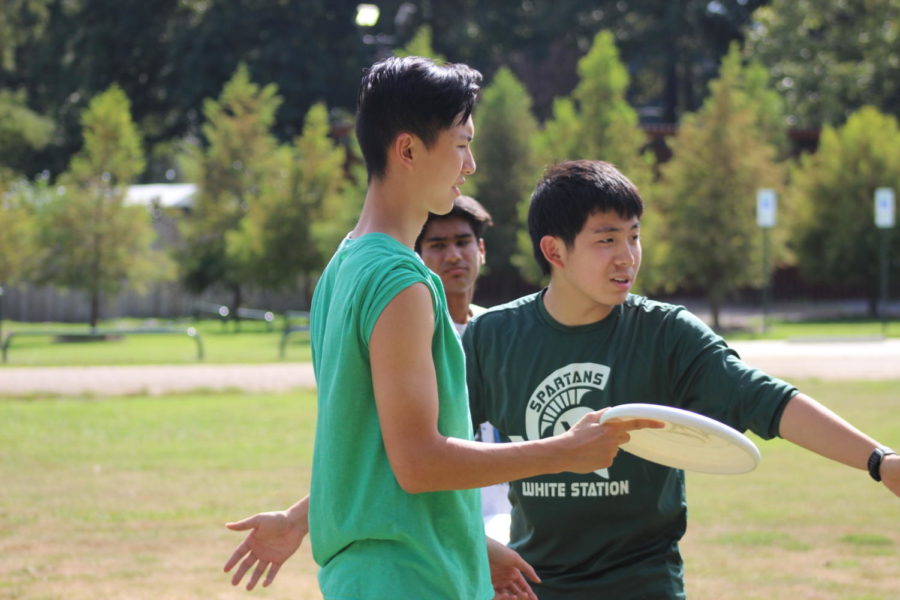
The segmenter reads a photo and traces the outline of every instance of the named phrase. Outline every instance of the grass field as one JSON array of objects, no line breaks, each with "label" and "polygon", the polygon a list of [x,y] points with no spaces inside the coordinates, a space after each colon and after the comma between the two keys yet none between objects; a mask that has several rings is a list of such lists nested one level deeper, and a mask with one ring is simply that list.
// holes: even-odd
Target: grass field
[{"label": "grass field", "polygon": [[[4,366],[56,366],[167,364],[193,364],[198,362],[195,342],[186,335],[127,335],[118,340],[105,342],[58,343],[52,336],[23,336],[14,338],[8,353],[8,363],[0,363],[0,370]],[[279,361],[282,332],[280,322],[270,331],[261,322],[245,321],[237,332],[232,324],[223,325],[215,320],[160,322],[129,319],[108,322],[101,325],[103,330],[131,329],[149,326],[158,327],[196,328],[200,333],[205,353],[204,363],[217,364],[257,364]],[[900,322],[891,322],[885,330],[881,322],[869,320],[847,320],[837,322],[821,321],[800,323],[792,322],[773,322],[766,332],[750,331],[726,332],[726,338],[732,340],[761,339],[821,338],[835,339],[848,338],[856,339],[883,335],[900,336]],[[6,321],[3,330],[5,335],[11,332],[45,332],[88,331],[87,325],[79,324],[43,323],[20,323]],[[307,362],[311,360],[308,332],[292,333],[288,338],[284,361]]]},{"label": "grass field", "polygon": [[[55,341],[54,336],[31,335],[14,337],[9,349],[7,366],[28,366],[194,364],[198,362],[196,341],[186,335],[168,335],[126,335],[114,341],[69,342],[63,343]],[[217,364],[255,364],[280,361],[281,326],[277,325],[269,330],[261,322],[244,321],[238,330],[231,324],[224,325],[216,320],[163,322],[154,321],[120,320],[101,324],[100,329],[107,330],[135,329],[145,327],[169,327],[184,330],[193,326],[200,334],[205,356],[202,362]],[[14,332],[88,332],[88,326],[81,324],[4,322],[4,335]],[[284,361],[311,361],[308,332],[296,332],[288,336]]]},{"label": "grass field", "polygon": [[834,339],[851,338],[855,339],[884,336],[889,337],[900,337],[900,322],[896,321],[885,322],[869,319],[848,319],[832,321],[826,320],[795,322],[797,321],[771,321],[764,332],[757,329],[726,332],[725,337],[730,340],[773,339],[823,338]]},{"label": "grass field", "polygon": [[[312,392],[279,395],[220,394],[94,399],[0,399],[0,599],[46,600],[246,598],[319,599],[308,544],[285,566],[272,588],[248,593],[231,587],[220,568],[242,535],[225,530],[222,523],[264,510],[286,507],[308,489],[315,409]],[[812,456],[781,441],[760,442],[764,463],[753,473],[736,477],[689,475],[690,528],[684,543],[689,594],[691,599],[895,599],[900,597],[900,502],[863,474]],[[900,441],[900,390],[896,382],[808,383],[801,387],[884,441]]]}]

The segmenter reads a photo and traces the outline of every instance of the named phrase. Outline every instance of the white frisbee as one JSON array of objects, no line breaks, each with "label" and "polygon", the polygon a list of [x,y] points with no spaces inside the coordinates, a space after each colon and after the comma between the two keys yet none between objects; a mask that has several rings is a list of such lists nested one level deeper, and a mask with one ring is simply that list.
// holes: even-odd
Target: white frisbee
[{"label": "white frisbee", "polygon": [[621,449],[644,459],[674,468],[716,474],[738,474],[752,471],[760,462],[760,452],[753,442],[740,432],[718,421],[694,412],[667,406],[638,403],[632,403],[611,407],[600,419],[601,423],[613,419],[647,418],[665,422],[665,427],[661,429],[642,429],[629,432],[631,440],[621,445]]}]

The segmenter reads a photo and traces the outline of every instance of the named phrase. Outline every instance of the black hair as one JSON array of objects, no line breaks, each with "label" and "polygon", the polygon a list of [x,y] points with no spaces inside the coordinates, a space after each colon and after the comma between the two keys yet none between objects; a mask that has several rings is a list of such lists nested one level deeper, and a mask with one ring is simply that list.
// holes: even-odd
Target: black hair
[{"label": "black hair", "polygon": [[643,203],[636,186],[610,163],[596,160],[564,161],[548,168],[539,182],[531,198],[528,216],[528,226],[535,258],[544,273],[550,275],[550,265],[540,249],[540,240],[547,235],[559,238],[570,248],[589,217],[597,212],[614,212],[624,219],[640,218],[643,212]]},{"label": "black hair", "polygon": [[429,147],[435,142],[440,131],[466,122],[473,110],[482,77],[479,72],[463,64],[438,65],[427,58],[409,56],[388,58],[375,63],[366,71],[361,81],[357,100],[356,133],[367,169],[369,179],[383,177],[386,171],[388,147],[399,133],[406,132],[416,135]]},{"label": "black hair", "polygon": [[460,195],[455,198],[452,209],[447,213],[443,214],[429,213],[425,223],[415,242],[414,248],[418,254],[421,250],[421,245],[425,233],[430,223],[451,218],[461,218],[469,224],[475,237],[480,239],[486,227],[493,225],[491,216],[485,208],[476,200],[470,196]]}]

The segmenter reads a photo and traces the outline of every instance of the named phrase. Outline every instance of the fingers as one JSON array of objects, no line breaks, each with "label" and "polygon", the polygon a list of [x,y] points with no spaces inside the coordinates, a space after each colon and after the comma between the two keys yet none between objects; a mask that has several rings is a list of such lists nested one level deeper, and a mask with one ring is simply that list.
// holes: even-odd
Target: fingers
[{"label": "fingers", "polygon": [[654,428],[654,429],[663,428],[667,425],[664,422],[652,419],[627,419],[613,418],[604,422],[603,425],[608,425],[613,427],[619,431],[632,431],[641,429]]},{"label": "fingers", "polygon": [[[515,566],[521,573],[523,575],[533,582],[540,583],[541,580],[532,566],[522,558],[519,555]],[[530,593],[530,588],[523,578],[522,583],[528,590]]]},{"label": "fingers", "polygon": [[263,587],[268,587],[274,580],[277,574],[280,569],[281,565],[273,562],[263,583]]},{"label": "fingers", "polygon": [[231,580],[232,585],[238,585],[245,574],[257,561],[256,556],[251,552],[241,563]]},{"label": "fingers", "polygon": [[233,566],[245,556],[249,552],[249,548],[248,544],[245,539],[235,550],[226,563],[224,567],[224,571],[229,572]]},{"label": "fingers", "polygon": [[252,591],[261,577],[265,571],[269,564],[268,562],[260,561],[257,565],[248,583],[246,588],[248,591]]},{"label": "fingers", "polygon": [[516,592],[518,598],[529,600],[538,600],[537,596],[535,595],[530,586],[525,580],[521,573],[517,573],[517,576],[513,582],[513,586]]},{"label": "fingers", "polygon": [[255,515],[236,522],[226,523],[226,527],[232,530],[237,531],[252,529],[256,526],[259,515]]}]

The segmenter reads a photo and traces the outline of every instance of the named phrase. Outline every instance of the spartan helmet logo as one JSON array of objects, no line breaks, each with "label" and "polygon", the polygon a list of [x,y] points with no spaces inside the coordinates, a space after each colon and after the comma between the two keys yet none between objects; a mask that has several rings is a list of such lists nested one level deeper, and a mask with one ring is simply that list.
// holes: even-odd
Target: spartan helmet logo
[{"label": "spartan helmet logo", "polygon": [[[527,440],[536,440],[564,433],[586,414],[594,409],[581,403],[584,396],[589,392],[606,388],[611,368],[597,363],[573,363],[556,370],[548,376],[536,387],[529,400],[525,420]],[[609,478],[607,469],[602,469],[595,472],[603,478]]]},{"label": "spartan helmet logo", "polygon": [[581,404],[583,396],[591,391],[604,389],[608,381],[610,370],[607,366],[594,363],[573,363],[558,369],[545,378],[535,389],[529,400],[526,416],[526,435],[528,440],[536,440],[560,434],[568,430],[583,416],[594,409]]}]

